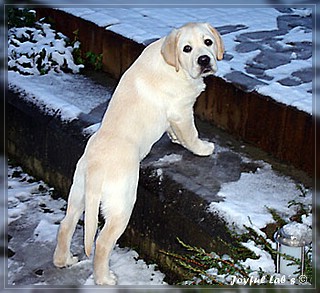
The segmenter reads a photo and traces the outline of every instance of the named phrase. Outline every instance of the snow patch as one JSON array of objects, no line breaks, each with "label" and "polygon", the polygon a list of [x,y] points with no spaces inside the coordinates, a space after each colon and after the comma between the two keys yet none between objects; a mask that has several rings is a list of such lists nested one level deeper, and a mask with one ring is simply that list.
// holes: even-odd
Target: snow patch
[{"label": "snow patch", "polygon": [[55,242],[58,230],[58,225],[50,223],[45,219],[41,219],[37,227],[35,228],[34,233],[35,241],[40,242]]},{"label": "snow patch", "polygon": [[267,208],[273,208],[282,216],[288,220],[293,211],[288,206],[288,201],[295,200],[308,204],[312,204],[312,194],[309,190],[306,197],[302,197],[293,180],[287,177],[278,174],[274,172],[269,164],[265,163],[262,168],[258,168],[255,173],[242,173],[239,181],[222,184],[220,191],[218,192],[218,196],[223,197],[224,201],[220,202],[212,202],[209,207],[209,211],[220,214],[228,223],[231,228],[234,224],[236,228],[243,230],[243,225],[250,226],[254,223],[256,227],[260,229],[273,221],[272,215]]},{"label": "snow patch", "polygon": [[169,154],[171,155],[166,155],[163,157],[159,159],[153,163],[152,164],[153,166],[158,167],[171,164],[176,163],[182,160],[182,155],[174,154]]},{"label": "snow patch", "polygon": [[67,38],[61,33],[57,33],[53,30],[51,28],[50,24],[38,22],[36,24],[37,28],[29,27],[12,28],[8,30],[8,66],[9,70],[15,70],[23,74],[34,75],[44,74],[52,71],[61,72],[61,70],[70,70],[74,73],[78,73],[80,69],[84,67],[83,65],[75,65],[72,54],[74,49],[72,45],[67,45]]},{"label": "snow patch", "polygon": [[306,241],[306,244],[309,244],[312,240],[312,231],[307,225],[300,223],[296,222],[292,222],[292,223],[287,224],[282,227],[284,234],[290,236],[290,238],[294,237],[294,242],[298,242],[300,243],[304,241]]},{"label": "snow patch", "polygon": [[100,122],[95,124],[94,124],[87,127],[83,129],[83,134],[87,135],[91,135],[98,131],[99,127],[100,129],[101,124]]},{"label": "snow patch", "polygon": [[8,71],[8,82],[9,88],[15,92],[21,93],[21,97],[27,101],[37,105],[47,113],[51,115],[60,115],[63,121],[71,121],[77,118],[81,113],[88,114],[97,107],[111,99],[111,90],[94,82],[85,76],[77,75],[73,75],[62,73],[56,73],[52,72],[48,74],[39,76],[23,76],[18,73],[13,71]]},{"label": "snow patch", "polygon": [[260,271],[260,269],[266,273],[271,273],[272,275],[275,271],[275,264],[270,254],[256,246],[255,242],[251,240],[250,240],[246,243],[242,243],[243,247],[244,246],[255,253],[255,255],[259,257],[258,259],[251,259],[249,258],[242,262],[242,265],[249,268],[254,271]]}]

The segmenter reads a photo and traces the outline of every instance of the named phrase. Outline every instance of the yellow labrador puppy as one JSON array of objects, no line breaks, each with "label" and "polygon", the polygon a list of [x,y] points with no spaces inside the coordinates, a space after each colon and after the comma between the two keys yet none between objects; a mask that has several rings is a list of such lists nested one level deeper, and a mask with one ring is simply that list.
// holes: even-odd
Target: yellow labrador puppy
[{"label": "yellow labrador puppy", "polygon": [[217,60],[223,59],[224,47],[221,37],[215,28],[206,23],[190,23],[174,30],[167,36],[149,45],[129,69],[125,72],[118,85],[103,119],[100,129],[89,139],[84,153],[77,164],[69,196],[67,212],[60,225],[54,257],[54,266],[61,267],[72,265],[79,260],[70,253],[70,244],[77,222],[85,210],[85,224],[84,235],[85,252],[88,257],[91,253],[97,228],[99,208],[105,219],[105,224],[96,241],[94,261],[94,277],[96,284],[116,285],[116,277],[109,269],[109,256],[117,240],[125,230],[135,204],[140,162],[149,152],[153,144],[160,139],[164,132],[167,132],[173,142],[181,144],[196,155],[207,156],[213,153],[214,144],[199,139],[193,116],[193,106],[198,96],[205,88],[203,77],[213,74],[217,71]]}]

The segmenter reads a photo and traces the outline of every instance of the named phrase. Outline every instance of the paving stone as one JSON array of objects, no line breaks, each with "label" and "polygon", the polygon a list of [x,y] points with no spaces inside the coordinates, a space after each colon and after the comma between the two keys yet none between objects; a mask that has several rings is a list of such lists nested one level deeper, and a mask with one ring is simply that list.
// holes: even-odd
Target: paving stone
[{"label": "paving stone", "polygon": [[312,80],[314,69],[310,67],[310,68],[303,69],[292,73],[292,75],[299,78],[305,83],[313,82],[312,81]]},{"label": "paving stone", "polygon": [[293,12],[291,8],[275,8],[276,10],[282,13],[292,13]]},{"label": "paving stone", "polygon": [[265,50],[257,55],[253,60],[253,63],[248,63],[255,67],[267,70],[268,69],[272,69],[285,64],[289,63],[291,59],[290,57],[290,53],[280,52],[276,52],[273,50]]},{"label": "paving stone", "polygon": [[225,53],[223,58],[225,58],[223,59],[229,61],[233,59],[235,57],[231,54],[227,53]]},{"label": "paving stone", "polygon": [[251,66],[252,65],[247,65],[245,68],[245,69],[247,73],[255,75],[257,78],[265,80],[272,80],[273,78],[273,77],[266,74],[264,69],[259,68]]},{"label": "paving stone", "polygon": [[249,42],[245,41],[247,42],[242,42],[235,47],[236,51],[240,53],[245,53],[253,51],[260,49],[261,49],[261,45],[259,43]]},{"label": "paving stone", "polygon": [[238,31],[245,29],[247,29],[247,26],[243,25],[239,24],[241,25],[229,25],[218,27],[217,28],[217,29],[221,35],[222,35]]},{"label": "paving stone", "polygon": [[240,36],[243,38],[260,41],[267,39],[273,38],[275,37],[283,34],[283,32],[278,30],[275,30],[271,31],[260,31],[245,33]]},{"label": "paving stone", "polygon": [[300,79],[291,77],[290,77],[277,81],[281,84],[287,86],[296,86],[302,84],[302,81]]},{"label": "paving stone", "polygon": [[277,18],[278,28],[281,30],[288,31],[295,27],[300,26],[307,28],[308,30],[312,30],[312,17],[310,16],[306,17],[302,17],[298,15],[282,15]]},{"label": "paving stone", "polygon": [[266,83],[254,78],[247,75],[242,72],[238,71],[234,71],[228,74],[224,77],[228,80],[239,86],[245,90],[250,91],[254,90],[257,85],[264,85],[268,84]]},{"label": "paving stone", "polygon": [[297,43],[292,43],[293,48],[292,49],[293,52],[297,54],[297,58],[300,59],[304,60],[308,59],[312,57],[312,43],[310,42],[299,42]]}]

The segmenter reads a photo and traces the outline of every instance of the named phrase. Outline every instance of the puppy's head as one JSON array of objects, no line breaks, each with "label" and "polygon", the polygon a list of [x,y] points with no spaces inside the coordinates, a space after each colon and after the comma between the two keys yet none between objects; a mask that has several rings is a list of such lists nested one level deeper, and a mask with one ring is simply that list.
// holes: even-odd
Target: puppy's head
[{"label": "puppy's head", "polygon": [[161,49],[162,56],[168,64],[175,67],[176,71],[184,70],[188,73],[190,77],[195,78],[204,77],[213,74],[217,71],[217,60],[221,60],[223,57],[224,49],[224,45],[220,35],[217,30],[207,23],[188,23],[180,28],[172,30],[172,31],[165,39]]}]

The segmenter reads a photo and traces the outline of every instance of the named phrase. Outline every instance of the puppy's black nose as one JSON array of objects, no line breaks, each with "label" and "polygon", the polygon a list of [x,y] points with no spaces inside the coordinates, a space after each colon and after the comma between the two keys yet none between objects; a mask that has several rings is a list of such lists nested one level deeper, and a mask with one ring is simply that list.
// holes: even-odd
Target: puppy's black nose
[{"label": "puppy's black nose", "polygon": [[210,61],[210,57],[206,55],[203,55],[198,58],[198,63],[199,65],[204,67],[208,65],[209,65]]}]

